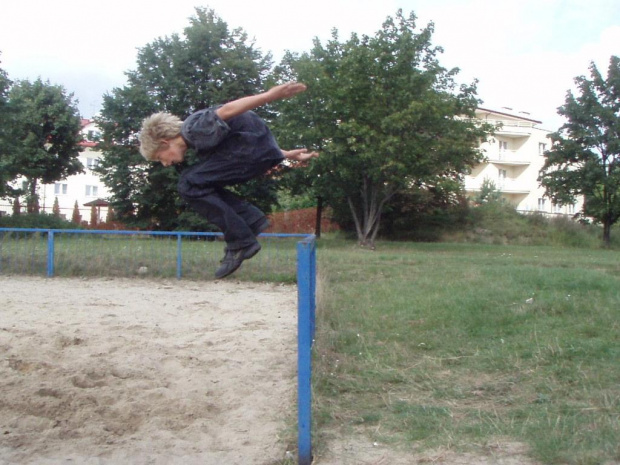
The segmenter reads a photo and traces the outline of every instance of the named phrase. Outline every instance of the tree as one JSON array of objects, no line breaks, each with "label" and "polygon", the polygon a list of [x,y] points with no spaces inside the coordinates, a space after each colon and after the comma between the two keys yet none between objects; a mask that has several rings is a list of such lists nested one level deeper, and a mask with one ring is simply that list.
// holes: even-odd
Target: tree
[{"label": "tree", "polygon": [[581,76],[575,78],[578,96],[568,91],[564,105],[558,108],[558,113],[566,118],[567,122],[556,132],[551,134],[552,146],[545,154],[546,160],[540,173],[539,180],[552,200],[560,205],[574,203],[577,196],[584,196],[584,202],[581,214],[603,224],[603,243],[609,247],[611,226],[620,219],[620,59],[616,56],[611,56],[609,65],[607,79],[603,77],[593,62],[590,66],[591,79]]},{"label": "tree", "polygon": [[18,197],[16,197],[13,201],[12,208],[12,212],[13,216],[17,216],[21,214],[21,205]]},{"label": "tree", "polygon": [[492,202],[501,202],[503,198],[500,190],[498,190],[496,185],[494,181],[488,178],[485,178],[482,183],[480,191],[474,198],[474,204],[479,205]]},{"label": "tree", "polygon": [[11,119],[8,125],[13,142],[8,151],[2,153],[2,165],[9,167],[12,180],[20,176],[25,177],[25,192],[21,191],[15,193],[26,195],[28,213],[38,213],[38,199],[37,188],[39,183],[52,183],[83,171],[83,167],[78,158],[81,149],[78,145],[80,138],[80,117],[71,94],[66,94],[64,88],[39,79],[32,83],[26,80],[15,82],[8,93],[8,111]]},{"label": "tree", "polygon": [[475,83],[458,87],[454,80],[459,69],[447,70],[439,65],[436,56],[442,49],[431,45],[433,23],[417,33],[413,12],[407,19],[399,9],[395,18],[388,17],[374,37],[352,35],[348,41],[340,42],[336,31],[324,47],[317,39],[311,52],[301,55],[287,54],[277,72],[279,79],[297,79],[308,84],[309,90],[298,100],[280,103],[279,137],[290,146],[303,145],[316,147],[322,154],[305,173],[295,172],[295,185],[309,187],[342,217],[347,209],[361,245],[372,246],[379,230],[382,212],[397,193],[410,189],[427,189],[440,185],[458,189],[461,176],[482,158],[478,146],[490,128],[476,122],[474,115],[477,104]]},{"label": "tree", "polygon": [[97,226],[99,218],[98,217],[98,211],[96,206],[92,204],[90,212],[90,225],[93,229],[96,225]]},{"label": "tree", "polygon": [[55,197],[52,210],[53,216],[58,217],[60,217],[60,209],[58,197]]},{"label": "tree", "polygon": [[115,221],[116,219],[114,211],[112,207],[110,206],[108,206],[107,215],[106,213],[106,218],[105,222],[107,223],[111,223]]},{"label": "tree", "polygon": [[11,183],[15,179],[14,168],[16,168],[8,163],[8,156],[12,139],[8,127],[11,120],[8,113],[8,93],[11,83],[6,72],[0,68],[0,198],[7,196],[15,197]]},{"label": "tree", "polygon": [[[166,111],[184,118],[194,111],[257,92],[263,88],[264,81],[271,66],[271,55],[264,55],[251,44],[242,28],[232,30],[211,10],[197,8],[182,36],[176,34],[156,40],[139,50],[136,69],[127,73],[128,83],[125,87],[114,89],[111,95],[104,96],[103,110],[97,122],[102,129],[104,158],[98,169],[112,194],[111,204],[118,219],[129,224],[156,229],[193,229],[204,230],[207,226],[206,220],[186,209],[176,192],[178,173],[159,164],[146,163],[138,152],[137,137],[143,119],[154,112]],[[264,192],[266,184],[256,186],[249,200],[257,200],[260,207],[266,208],[276,200],[271,187]],[[188,153],[188,164],[196,160]]]},{"label": "tree", "polygon": [[76,224],[79,225],[81,224],[82,217],[80,213],[78,204],[77,199],[74,204],[74,207],[72,213],[72,217],[71,221]]}]

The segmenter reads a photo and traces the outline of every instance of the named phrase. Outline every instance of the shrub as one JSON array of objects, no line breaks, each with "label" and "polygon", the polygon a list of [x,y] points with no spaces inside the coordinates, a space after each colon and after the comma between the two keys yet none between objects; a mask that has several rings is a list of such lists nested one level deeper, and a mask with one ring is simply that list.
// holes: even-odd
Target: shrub
[{"label": "shrub", "polygon": [[49,229],[81,229],[73,223],[52,214],[40,213],[35,213],[7,216],[0,217],[0,227],[11,228],[26,228]]}]

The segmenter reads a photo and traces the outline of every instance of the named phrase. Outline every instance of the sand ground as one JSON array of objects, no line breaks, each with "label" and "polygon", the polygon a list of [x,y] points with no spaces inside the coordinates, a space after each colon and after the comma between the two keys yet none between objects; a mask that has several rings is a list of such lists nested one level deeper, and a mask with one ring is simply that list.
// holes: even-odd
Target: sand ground
[{"label": "sand ground", "polygon": [[116,279],[76,279],[3,276],[0,281],[0,464],[227,464],[269,464],[284,458],[287,448],[280,436],[295,407],[296,365],[296,287],[283,285],[238,283],[233,280],[217,282],[159,281]]}]

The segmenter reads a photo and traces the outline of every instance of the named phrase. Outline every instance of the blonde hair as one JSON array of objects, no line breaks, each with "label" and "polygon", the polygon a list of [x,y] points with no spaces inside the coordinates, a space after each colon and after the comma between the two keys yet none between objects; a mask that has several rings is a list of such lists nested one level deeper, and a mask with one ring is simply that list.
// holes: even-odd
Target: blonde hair
[{"label": "blonde hair", "polygon": [[139,136],[140,146],[140,152],[147,161],[155,161],[157,153],[162,145],[162,140],[172,139],[181,134],[182,120],[176,116],[169,113],[162,112],[151,115],[143,121],[141,131]]}]

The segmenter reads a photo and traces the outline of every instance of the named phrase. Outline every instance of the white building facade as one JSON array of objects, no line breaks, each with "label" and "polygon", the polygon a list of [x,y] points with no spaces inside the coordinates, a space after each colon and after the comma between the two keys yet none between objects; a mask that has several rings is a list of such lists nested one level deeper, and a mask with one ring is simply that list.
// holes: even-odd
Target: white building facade
[{"label": "white building facade", "polygon": [[524,213],[537,212],[548,215],[573,215],[581,209],[582,199],[572,205],[557,205],[552,202],[538,182],[539,173],[545,162],[544,152],[550,148],[551,141],[548,137],[550,131],[537,127],[541,122],[533,119],[525,112],[514,112],[506,107],[498,111],[479,107],[475,113],[478,118],[498,128],[493,136],[481,146],[486,157],[485,161],[474,168],[470,175],[465,176],[465,191],[468,196],[473,197],[479,194],[484,183],[492,184],[502,197],[519,211]]}]

